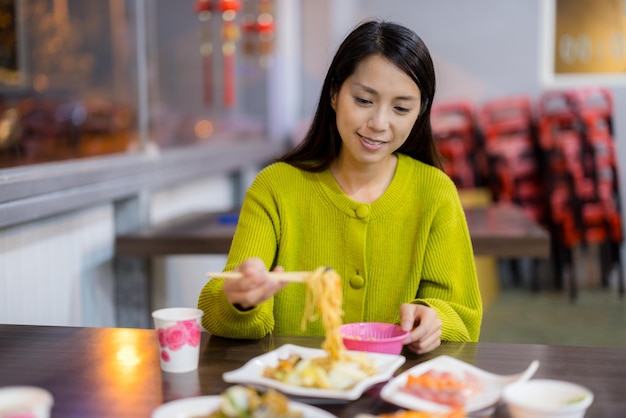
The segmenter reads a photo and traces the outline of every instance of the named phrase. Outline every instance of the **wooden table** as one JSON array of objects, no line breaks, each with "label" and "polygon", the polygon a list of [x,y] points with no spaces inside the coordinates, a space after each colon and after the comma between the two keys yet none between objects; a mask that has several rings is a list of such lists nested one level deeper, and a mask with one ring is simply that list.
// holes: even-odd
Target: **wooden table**
[{"label": "wooden table", "polygon": [[238,210],[221,212],[193,212],[170,221],[134,232],[116,237],[116,247],[115,251],[117,256],[129,256],[148,257],[165,255],[222,254],[227,254],[230,248],[232,239],[236,228],[236,218],[238,214]]},{"label": "wooden table", "polygon": [[[228,254],[236,225],[237,210],[218,213],[193,213],[166,223],[117,237],[116,242],[116,256],[136,256],[147,257],[163,255],[188,254]],[[475,255],[502,257],[521,257],[548,258],[550,254],[550,235],[544,228],[535,222],[518,206],[510,204],[499,204],[481,208],[466,208],[466,215]]]},{"label": "wooden table", "polygon": [[[0,387],[15,385],[32,385],[45,388],[52,393],[55,403],[51,413],[52,418],[76,417],[87,418],[136,418],[149,417],[152,411],[164,402],[187,397],[219,394],[229,386],[221,377],[224,372],[238,368],[250,359],[287,343],[319,348],[322,339],[311,337],[289,337],[269,336],[259,340],[235,340],[213,337],[203,332],[199,369],[195,372],[177,374],[161,373],[154,331],[143,329],[60,327],[13,325],[0,325]],[[446,343],[432,353],[419,356],[407,351],[403,352],[407,360],[398,372],[439,355],[450,355],[494,373],[510,374],[522,371],[536,358],[542,363],[534,377],[563,379],[585,385],[594,392],[595,399],[585,418],[615,418],[623,416],[626,410],[626,398],[623,393],[623,385],[626,380],[626,349],[485,343]],[[397,407],[383,401],[379,396],[382,383],[371,388],[358,400],[346,403],[322,403],[315,405],[342,418],[351,418],[362,412],[378,413],[396,411]],[[489,417],[504,418],[508,415],[504,406],[500,405]]]},{"label": "wooden table", "polygon": [[466,208],[465,212],[471,239],[473,244],[475,255],[511,258],[550,258],[550,236],[547,230],[528,216],[521,207],[513,204],[496,204],[490,206],[478,208]]}]

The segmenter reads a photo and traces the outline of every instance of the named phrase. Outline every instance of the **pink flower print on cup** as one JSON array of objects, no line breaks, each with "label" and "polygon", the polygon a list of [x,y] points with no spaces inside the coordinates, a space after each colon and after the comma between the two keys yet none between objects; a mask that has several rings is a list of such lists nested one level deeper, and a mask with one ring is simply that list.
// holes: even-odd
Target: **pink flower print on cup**
[{"label": "pink flower print on cup", "polygon": [[156,336],[159,348],[159,354],[161,367],[164,372],[185,372],[197,368],[199,355],[199,350],[202,328],[201,330],[200,319],[202,315],[202,311],[194,308],[165,308],[153,312],[153,317],[155,321]]},{"label": "pink flower print on cup", "polygon": [[187,330],[180,321],[174,325],[166,328],[165,333],[166,346],[173,351],[177,351],[185,345],[187,341]]},{"label": "pink flower print on cup", "polygon": [[194,347],[199,345],[201,336],[201,330],[199,325],[196,320],[179,321],[174,325],[168,327],[164,329],[158,329],[157,332],[159,344],[162,348],[166,347],[173,351],[179,350],[183,345],[188,344]]},{"label": "pink flower print on cup", "polygon": [[158,343],[161,348],[167,347],[166,334],[165,329],[161,328],[157,330],[157,333]]},{"label": "pink flower print on cup", "polygon": [[201,336],[201,329],[197,321],[193,320],[188,320],[186,321],[182,321],[182,325],[186,328],[187,332],[187,340],[188,344],[195,347],[199,345]]}]

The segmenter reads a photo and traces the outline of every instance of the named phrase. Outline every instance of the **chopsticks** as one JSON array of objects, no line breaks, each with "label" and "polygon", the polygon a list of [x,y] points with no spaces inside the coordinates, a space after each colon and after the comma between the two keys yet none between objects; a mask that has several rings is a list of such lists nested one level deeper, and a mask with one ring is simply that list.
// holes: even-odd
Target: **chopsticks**
[{"label": "chopsticks", "polygon": [[[289,282],[305,282],[307,277],[312,273],[310,272],[275,272],[271,271],[273,272],[268,272],[269,277],[274,280],[278,281]],[[227,272],[210,272],[206,273],[207,277],[214,278],[235,279],[239,279],[243,278],[243,274],[239,272],[233,271],[229,271]]]}]

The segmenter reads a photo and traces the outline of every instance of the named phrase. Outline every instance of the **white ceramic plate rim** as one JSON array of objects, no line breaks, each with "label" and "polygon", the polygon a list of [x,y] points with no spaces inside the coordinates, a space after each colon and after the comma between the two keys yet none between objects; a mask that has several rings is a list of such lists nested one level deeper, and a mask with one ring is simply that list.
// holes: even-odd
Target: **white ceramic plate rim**
[{"label": "white ceramic plate rim", "polygon": [[[222,401],[221,396],[204,396],[181,399],[169,402],[162,405],[153,411],[151,418],[186,418],[203,414],[208,414],[218,409]],[[293,410],[298,411],[302,413],[304,418],[337,418],[336,416],[316,407],[293,401],[289,401],[289,407]]]},{"label": "white ceramic plate rim", "polygon": [[307,388],[285,384],[274,379],[263,377],[263,372],[266,367],[275,367],[280,359],[286,359],[289,355],[294,354],[307,358],[326,356],[327,352],[322,349],[317,349],[288,344],[282,346],[263,355],[253,358],[240,368],[223,374],[224,381],[232,383],[246,384],[273,388],[286,394],[309,398],[320,398],[350,400],[358,399],[364,391],[375,384],[388,380],[394,373],[406,360],[405,356],[378,353],[355,351],[347,351],[356,355],[365,355],[372,361],[376,369],[376,374],[360,382],[348,390],[335,390],[312,388]]},{"label": "white ceramic plate rim", "polygon": [[380,394],[383,399],[400,407],[434,413],[443,413],[448,412],[452,409],[444,405],[422,399],[413,395],[402,392],[398,389],[405,385],[409,374],[418,375],[433,369],[445,371],[461,372],[466,371],[471,373],[482,381],[484,385],[484,390],[469,397],[465,406],[465,412],[470,413],[489,407],[497,403],[505,386],[511,383],[531,379],[539,364],[536,360],[522,373],[514,375],[500,375],[491,373],[450,356],[442,355],[406,370],[386,384]]}]

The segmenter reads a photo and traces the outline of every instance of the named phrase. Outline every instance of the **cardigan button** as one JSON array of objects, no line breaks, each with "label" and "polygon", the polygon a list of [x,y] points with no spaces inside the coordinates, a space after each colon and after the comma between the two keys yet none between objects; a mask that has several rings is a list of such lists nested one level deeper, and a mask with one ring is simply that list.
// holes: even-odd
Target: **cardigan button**
[{"label": "cardigan button", "polygon": [[358,218],[362,219],[366,218],[369,214],[370,213],[370,209],[368,205],[361,205],[356,209],[355,213]]},{"label": "cardigan button", "polygon": [[358,275],[355,275],[350,278],[350,284],[353,289],[361,289],[364,285],[364,278]]}]

